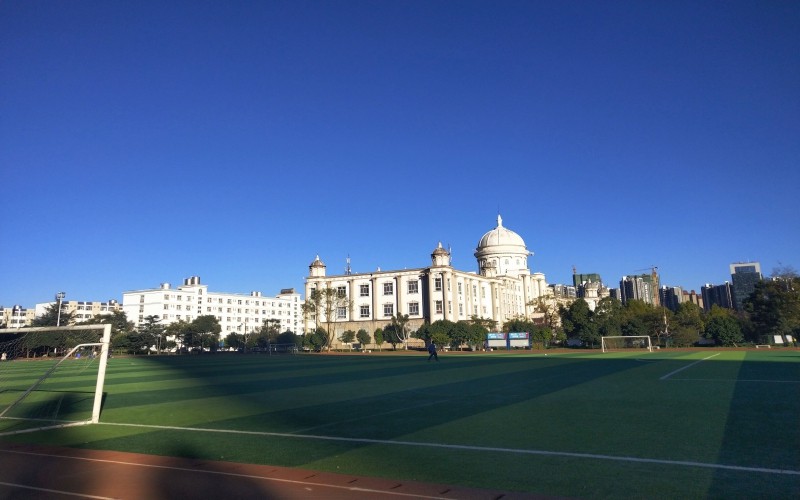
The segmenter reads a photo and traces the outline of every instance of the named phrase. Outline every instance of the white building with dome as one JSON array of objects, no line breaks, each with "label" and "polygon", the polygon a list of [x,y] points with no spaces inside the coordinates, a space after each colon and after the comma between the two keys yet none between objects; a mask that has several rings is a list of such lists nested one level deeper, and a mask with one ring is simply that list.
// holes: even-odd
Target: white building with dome
[{"label": "white building with dome", "polygon": [[[477,260],[478,272],[463,271],[452,268],[450,253],[439,243],[431,254],[431,266],[422,268],[327,276],[327,268],[319,256],[310,264],[305,286],[306,303],[314,290],[333,288],[349,300],[350,307],[339,307],[336,312],[334,338],[338,339],[345,330],[366,329],[371,335],[377,328],[386,326],[394,314],[407,314],[409,318],[408,328],[415,330],[423,324],[443,320],[457,321],[470,319],[474,316],[493,320],[498,328],[506,321],[517,318],[532,319],[542,316],[531,305],[537,298],[550,295],[551,291],[542,273],[531,273],[528,260],[533,255],[518,234],[503,226],[502,218],[498,215],[496,227],[482,236],[474,254]],[[306,317],[306,331],[313,331],[315,324],[325,325],[327,318]]]}]

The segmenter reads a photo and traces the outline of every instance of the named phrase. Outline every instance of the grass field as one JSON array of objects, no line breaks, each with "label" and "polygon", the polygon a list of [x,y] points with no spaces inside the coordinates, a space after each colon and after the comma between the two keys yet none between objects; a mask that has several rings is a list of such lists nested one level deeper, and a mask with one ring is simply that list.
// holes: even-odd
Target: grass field
[{"label": "grass field", "polygon": [[[535,352],[441,354],[439,363],[427,362],[425,353],[380,353],[348,355],[307,354],[278,356],[232,354],[117,358],[110,359],[101,424],[13,435],[8,433],[32,423],[22,420],[0,420],[0,441],[55,445],[295,467],[324,471],[585,498],[800,498],[800,350],[736,350],[710,350],[604,353],[581,351],[543,354]],[[88,375],[74,375],[50,382],[39,398],[69,390],[78,393],[61,411],[85,412],[93,383]],[[3,371],[23,377],[29,363],[4,363]]]}]

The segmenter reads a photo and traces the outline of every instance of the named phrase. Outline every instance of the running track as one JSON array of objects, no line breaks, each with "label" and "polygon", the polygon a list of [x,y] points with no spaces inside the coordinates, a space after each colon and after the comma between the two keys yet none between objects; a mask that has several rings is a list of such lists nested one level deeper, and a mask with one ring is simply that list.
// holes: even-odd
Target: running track
[{"label": "running track", "polygon": [[402,500],[410,498],[482,500],[502,500],[543,499],[547,497],[500,491],[471,489],[451,486],[334,474],[281,467],[207,461],[108,451],[35,447],[26,445],[0,444],[0,500],[105,499],[155,500],[190,499],[248,499]]}]

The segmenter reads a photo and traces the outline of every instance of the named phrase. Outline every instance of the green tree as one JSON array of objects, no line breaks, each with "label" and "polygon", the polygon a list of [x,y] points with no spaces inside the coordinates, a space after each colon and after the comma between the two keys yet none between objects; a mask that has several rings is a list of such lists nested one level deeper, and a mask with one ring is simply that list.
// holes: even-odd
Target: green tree
[{"label": "green tree", "polygon": [[305,337],[305,346],[316,352],[322,351],[328,344],[328,335],[324,328],[320,327],[313,332]]},{"label": "green tree", "polygon": [[326,326],[325,331],[327,335],[326,349],[330,350],[334,339],[335,331],[335,324],[343,309],[346,317],[352,314],[352,301],[348,299],[346,294],[342,294],[337,289],[328,287],[321,290],[320,302],[320,306],[316,306],[317,310],[317,317],[319,314],[319,308],[321,307],[324,318],[324,322]]},{"label": "green tree", "polygon": [[384,333],[382,328],[377,328],[374,332],[374,340],[375,344],[379,347],[379,351],[382,351],[382,345],[385,341],[385,338]]},{"label": "green tree", "polygon": [[600,344],[600,337],[598,332],[597,325],[593,322],[592,313],[586,301],[579,298],[566,307],[561,306],[559,311],[561,316],[562,324],[564,330],[568,338],[578,339],[586,345],[593,347]]},{"label": "green tree", "polygon": [[343,344],[347,344],[349,345],[351,350],[352,350],[352,344],[354,341],[356,336],[356,332],[348,329],[343,332],[340,338],[340,340]]},{"label": "green tree", "polygon": [[598,331],[601,336],[622,336],[623,308],[622,303],[617,299],[609,296],[601,299],[596,306],[594,313],[594,318],[598,326]]},{"label": "green tree", "polygon": [[361,350],[365,350],[367,346],[371,341],[369,333],[365,329],[361,328],[363,329],[359,329],[356,335],[358,341],[361,345]]},{"label": "green tree", "polygon": [[59,319],[59,302],[55,302],[45,307],[44,313],[32,319],[31,326],[35,327],[58,326],[68,326],[74,322],[73,312],[68,311],[64,308],[62,303],[62,308]]},{"label": "green tree", "polygon": [[766,339],[770,344],[776,336],[780,336],[784,342],[788,342],[788,335],[796,339],[800,336],[800,278],[788,276],[784,278],[779,277],[769,281],[762,281],[756,284],[754,292],[744,303],[744,309],[753,327],[756,336],[755,340],[760,342]]},{"label": "green tree", "polygon": [[702,310],[696,304],[689,302],[680,303],[672,321],[672,332],[671,337],[675,345],[680,346],[686,346],[696,344],[705,329]]},{"label": "green tree", "polygon": [[219,344],[219,338],[221,331],[221,326],[215,316],[211,315],[204,315],[198,317],[190,323],[190,331],[195,345],[204,350],[207,349],[216,351]]},{"label": "green tree", "polygon": [[160,319],[158,316],[148,315],[138,329],[138,333],[140,337],[140,341],[147,347],[154,346],[157,353],[160,353],[161,345],[164,335],[165,327],[160,324]]},{"label": "green tree", "polygon": [[392,333],[397,336],[398,342],[404,344],[404,349],[408,348],[407,344],[410,336],[410,333],[406,327],[409,321],[409,315],[397,314],[392,316],[390,325],[389,326]]},{"label": "green tree", "polygon": [[744,337],[740,323],[735,316],[732,311],[713,305],[711,311],[709,311],[705,325],[704,337],[714,340],[717,345],[726,346],[736,346],[744,341]]}]

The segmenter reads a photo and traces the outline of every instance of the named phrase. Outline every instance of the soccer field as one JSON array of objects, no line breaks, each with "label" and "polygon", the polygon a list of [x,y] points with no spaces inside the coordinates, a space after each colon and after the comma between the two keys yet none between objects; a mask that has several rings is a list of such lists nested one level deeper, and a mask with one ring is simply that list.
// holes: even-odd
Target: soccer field
[{"label": "soccer field", "polygon": [[674,497],[707,498],[756,497],[787,498],[800,496],[800,350],[708,350],[602,353],[581,351],[543,354],[535,352],[452,353],[440,355],[441,362],[428,362],[426,353],[382,353],[343,355],[300,354],[279,356],[231,354],[118,358],[110,359],[101,424],[22,434],[9,434],[24,421],[0,420],[0,440],[295,467],[315,470],[583,498],[631,498]]}]

